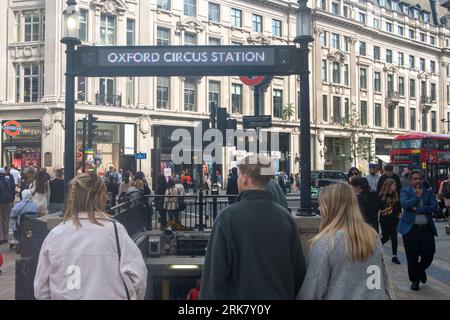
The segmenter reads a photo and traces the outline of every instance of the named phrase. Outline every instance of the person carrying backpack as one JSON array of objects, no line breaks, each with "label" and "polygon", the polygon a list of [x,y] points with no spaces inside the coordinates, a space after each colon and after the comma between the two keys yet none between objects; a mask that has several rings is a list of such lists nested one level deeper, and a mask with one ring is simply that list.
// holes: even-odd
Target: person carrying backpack
[{"label": "person carrying backpack", "polygon": [[9,176],[6,176],[4,168],[0,168],[0,244],[8,243],[9,230],[9,226],[11,210],[12,197],[12,193],[10,185]]},{"label": "person carrying backpack", "polygon": [[[438,195],[444,199],[445,205],[447,210],[447,214],[450,214],[450,171],[448,174],[448,179],[442,182],[439,189]],[[450,234],[450,222],[449,222],[446,227],[446,230],[447,234]]]}]

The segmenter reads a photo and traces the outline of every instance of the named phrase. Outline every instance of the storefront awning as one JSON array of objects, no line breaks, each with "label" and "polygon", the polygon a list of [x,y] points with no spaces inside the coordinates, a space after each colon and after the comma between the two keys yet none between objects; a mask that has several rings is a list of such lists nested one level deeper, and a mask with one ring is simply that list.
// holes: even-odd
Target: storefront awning
[{"label": "storefront awning", "polygon": [[388,155],[375,155],[375,157],[379,159],[383,162],[386,163],[390,163],[390,156]]}]

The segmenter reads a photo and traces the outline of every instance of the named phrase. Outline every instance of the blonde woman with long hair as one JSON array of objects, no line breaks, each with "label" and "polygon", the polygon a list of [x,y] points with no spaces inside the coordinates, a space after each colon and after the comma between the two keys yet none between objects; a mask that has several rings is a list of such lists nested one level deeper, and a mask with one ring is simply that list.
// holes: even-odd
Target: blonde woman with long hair
[{"label": "blonde woman with long hair", "polygon": [[105,213],[107,194],[104,180],[95,173],[78,175],[70,183],[64,214],[64,221],[49,232],[42,245],[34,283],[34,290],[36,299],[66,299],[70,300],[89,299],[115,300],[120,299],[143,299],[146,291],[147,269],[141,253],[124,228],[120,223],[113,220]]},{"label": "blonde woman with long hair", "polygon": [[311,241],[311,246],[307,263],[307,271],[305,279],[297,297],[299,299],[310,299],[325,300],[346,299],[367,300],[372,299],[383,300],[389,298],[387,287],[384,282],[387,281],[382,255],[382,246],[377,232],[365,222],[360,211],[356,195],[348,183],[337,183],[326,187],[320,193],[319,202],[321,217],[320,232]]}]

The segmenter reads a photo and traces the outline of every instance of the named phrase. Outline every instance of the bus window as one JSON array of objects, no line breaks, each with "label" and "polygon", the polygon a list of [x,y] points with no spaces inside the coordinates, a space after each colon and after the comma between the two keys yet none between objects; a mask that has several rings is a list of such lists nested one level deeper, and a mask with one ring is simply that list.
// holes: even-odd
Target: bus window
[{"label": "bus window", "polygon": [[438,140],[437,143],[438,144],[437,149],[440,150],[448,150],[446,151],[450,150],[450,140]]},{"label": "bus window", "polygon": [[421,139],[410,139],[408,140],[399,140],[393,141],[392,149],[416,149],[421,148]]}]

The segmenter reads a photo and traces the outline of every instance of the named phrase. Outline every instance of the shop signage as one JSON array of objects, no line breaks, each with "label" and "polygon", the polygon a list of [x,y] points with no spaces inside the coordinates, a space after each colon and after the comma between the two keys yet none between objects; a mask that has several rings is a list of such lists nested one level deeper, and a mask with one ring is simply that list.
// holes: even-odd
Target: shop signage
[{"label": "shop signage", "polygon": [[299,73],[298,48],[294,46],[235,46],[228,46],[95,46],[82,46],[77,49],[77,58],[75,70],[79,76],[99,76],[103,75],[114,76],[178,76],[213,75],[220,76],[235,75],[239,76],[245,74],[286,75]]},{"label": "shop signage", "polygon": [[164,168],[164,176],[167,177],[171,177],[172,175],[172,169],[170,168]]},{"label": "shop signage", "polygon": [[18,135],[19,134],[23,131],[23,128],[18,121],[12,120],[5,122],[2,128],[6,134],[13,137]]},{"label": "shop signage", "polygon": [[375,139],[375,154],[384,155],[389,155],[392,147],[392,144],[393,140],[391,139]]},{"label": "shop signage", "polygon": [[246,129],[267,128],[273,127],[272,126],[272,117],[269,115],[264,115],[262,116],[243,116],[243,128]]}]

